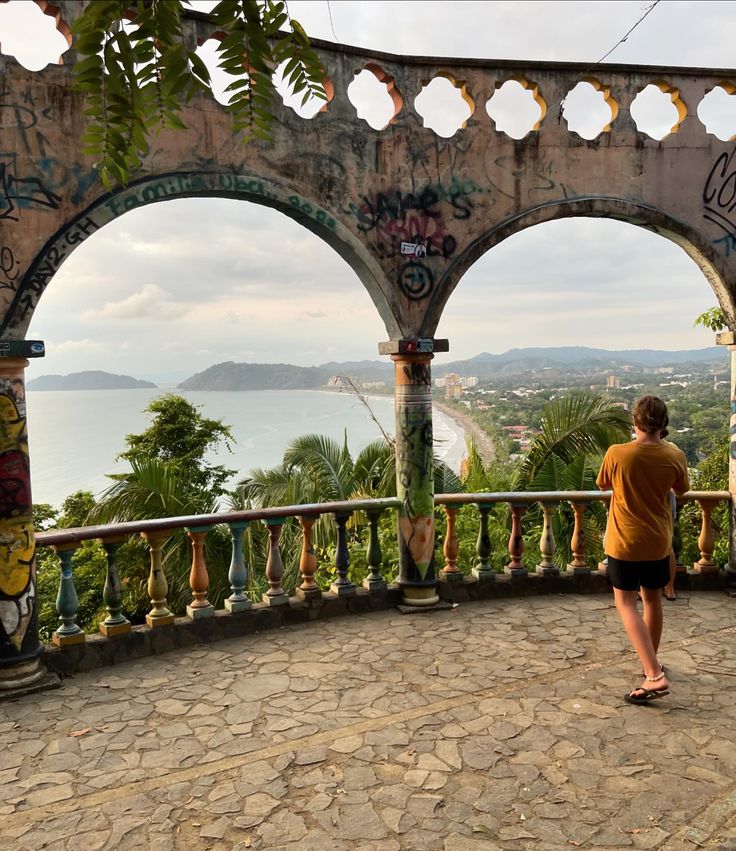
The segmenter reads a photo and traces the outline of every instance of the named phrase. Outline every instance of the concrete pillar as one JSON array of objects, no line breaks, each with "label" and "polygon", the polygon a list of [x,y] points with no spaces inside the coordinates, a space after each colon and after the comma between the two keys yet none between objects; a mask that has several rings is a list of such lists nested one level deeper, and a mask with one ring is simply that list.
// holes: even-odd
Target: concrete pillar
[{"label": "concrete pillar", "polygon": [[0,699],[14,697],[33,691],[58,685],[58,677],[48,673],[41,661],[43,647],[38,636],[38,603],[36,595],[35,551],[26,414],[24,371],[29,362],[24,358],[3,356],[0,360]]},{"label": "concrete pillar", "polygon": [[730,353],[730,411],[729,434],[729,474],[728,487],[731,497],[729,552],[729,559],[725,569],[730,586],[736,587],[736,334],[730,330],[716,334],[716,343],[727,346]]},{"label": "concrete pillar", "polygon": [[380,345],[379,352],[390,355],[395,365],[396,458],[397,494],[402,503],[398,519],[399,567],[399,584],[403,592],[403,601],[406,605],[423,606],[433,605],[439,601],[436,589],[435,560],[434,487],[431,377],[432,351],[447,350],[447,341],[425,340],[399,340]]}]

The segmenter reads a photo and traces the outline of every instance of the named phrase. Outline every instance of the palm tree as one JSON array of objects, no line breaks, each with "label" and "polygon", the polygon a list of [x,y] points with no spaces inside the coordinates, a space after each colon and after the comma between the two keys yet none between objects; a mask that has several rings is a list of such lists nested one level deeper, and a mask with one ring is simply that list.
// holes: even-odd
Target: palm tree
[{"label": "palm tree", "polygon": [[[250,504],[261,506],[300,504],[391,497],[396,495],[395,451],[393,443],[384,439],[374,441],[365,447],[353,458],[348,447],[346,434],[342,444],[325,435],[311,434],[296,438],[286,448],[281,465],[268,469],[255,469],[238,484],[240,499],[233,504],[243,508]],[[284,587],[292,587],[298,578],[299,544],[299,531],[293,521],[284,525],[283,532]],[[335,545],[335,531],[332,517],[324,514],[313,528],[313,544],[325,554]],[[435,492],[458,492],[463,488],[458,477],[443,461],[435,459]],[[352,515],[350,526],[354,543],[364,546],[365,519],[360,515]],[[392,518],[384,521],[395,525]]]},{"label": "palm tree", "polygon": [[547,404],[542,415],[540,433],[535,439],[520,469],[516,482],[516,490],[543,490],[542,483],[549,482],[554,458],[566,465],[572,464],[579,456],[590,458],[602,455],[610,445],[623,442],[631,437],[631,420],[629,414],[620,407],[614,405],[604,396],[587,392],[576,392]]},{"label": "palm tree", "polygon": [[[217,497],[204,491],[193,492],[187,481],[185,470],[177,460],[165,460],[155,457],[140,456],[128,459],[131,469],[126,473],[112,475],[113,483],[102,494],[87,516],[87,523],[100,524],[212,513],[217,510]],[[182,530],[176,530],[168,539],[163,550],[163,561],[169,585],[168,600],[170,608],[176,613],[182,613],[192,596],[188,581],[192,555],[190,540]],[[210,578],[208,598],[217,606],[228,591],[227,576],[231,551],[227,531],[216,526],[205,538],[205,557]],[[133,583],[140,591],[138,603],[142,609],[146,609],[147,555],[141,539],[135,539],[128,544],[121,560],[124,564],[123,572],[128,583]],[[134,599],[136,594],[127,596]]]},{"label": "palm tree", "polygon": [[[518,473],[514,489],[532,491],[556,491],[597,490],[595,480],[599,459],[610,445],[628,440],[631,434],[631,422],[629,414],[600,395],[585,392],[573,394],[546,404],[542,417],[540,434],[536,437]],[[570,545],[574,523],[573,513],[568,504],[561,504],[553,517],[553,531],[557,544],[555,559],[562,566],[571,559]],[[591,504],[585,515],[585,539],[591,542],[600,540],[605,524],[605,510],[599,502]],[[534,531],[534,538],[541,529],[540,509],[536,507],[527,513],[524,526]]]}]

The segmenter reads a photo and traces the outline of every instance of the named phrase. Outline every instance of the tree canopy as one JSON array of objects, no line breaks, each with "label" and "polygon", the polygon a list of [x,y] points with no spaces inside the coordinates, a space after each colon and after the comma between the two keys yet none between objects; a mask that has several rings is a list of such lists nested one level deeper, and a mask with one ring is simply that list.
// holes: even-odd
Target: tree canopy
[{"label": "tree canopy", "polygon": [[[88,4],[73,26],[78,61],[74,67],[74,88],[85,95],[88,127],[83,139],[85,153],[94,156],[103,184],[126,184],[131,172],[138,168],[148,150],[151,136],[163,128],[183,129],[182,106],[200,91],[213,96],[210,73],[201,58],[184,40],[182,19],[191,5],[187,0],[97,0]],[[218,68],[230,78],[228,110],[232,116],[234,132],[242,134],[243,141],[270,138],[273,99],[276,94],[274,76],[281,65],[290,92],[303,95],[303,103],[312,97],[326,100],[323,69],[301,25],[288,14],[286,3],[279,0],[220,0],[209,14],[218,39]]]}]

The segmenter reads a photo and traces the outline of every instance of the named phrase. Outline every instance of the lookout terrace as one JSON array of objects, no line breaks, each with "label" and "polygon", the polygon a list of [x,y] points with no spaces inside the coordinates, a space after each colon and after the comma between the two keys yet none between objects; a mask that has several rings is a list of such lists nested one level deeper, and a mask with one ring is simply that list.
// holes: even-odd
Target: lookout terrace
[{"label": "lookout terrace", "polygon": [[[537,223],[573,216],[611,217],[649,230],[683,247],[709,281],[731,327],[736,327],[736,170],[733,145],[707,133],[696,107],[716,87],[736,92],[736,70],[404,57],[316,41],[329,100],[310,120],[275,102],[273,140],[241,144],[223,107],[198,95],[183,109],[187,130],[161,132],[127,186],[106,190],[80,148],[86,104],[70,83],[75,54],[71,36],[61,63],[34,73],[1,55],[0,257],[0,698],[0,849],[154,848],[503,849],[736,847],[732,600],[728,593],[736,581],[733,519],[727,564],[715,562],[713,511],[736,495],[736,413],[732,414],[729,490],[688,492],[679,501],[700,511],[699,559],[679,566],[680,599],[670,607],[662,651],[673,694],[645,709],[623,705],[622,697],[640,671],[615,624],[604,565],[591,564],[585,517],[611,496],[597,491],[435,494],[430,362],[450,344],[434,336],[444,308],[471,263],[506,238]],[[387,330],[378,350],[395,363],[396,498],[293,505],[41,532],[34,530],[24,380],[27,358],[43,356],[44,342],[25,339],[33,313],[63,261],[92,234],[135,207],[190,195],[241,199],[280,210],[324,240],[346,260],[366,288]],[[107,614],[94,636],[80,628],[73,555],[87,539],[102,542],[107,560],[107,579],[98,592]],[[133,626],[124,614],[117,556],[122,541],[144,540],[150,562],[146,623]],[[449,139],[439,136],[417,111],[414,99],[437,78],[448,79],[469,113],[464,126]],[[522,140],[498,131],[486,108],[499,86],[518,81],[539,110]],[[558,118],[566,95],[582,80],[601,93],[611,118],[590,141]],[[40,632],[35,560],[41,548],[54,550],[59,560],[58,627],[45,643]],[[186,535],[191,545],[188,606],[180,618],[171,611],[163,550],[167,540]],[[384,128],[376,131],[359,118],[346,93],[356,74],[368,70],[391,103]],[[674,106],[673,127],[661,141],[645,135],[631,117],[632,102],[651,84]],[[230,535],[229,594],[221,611],[212,606],[205,543],[216,527]],[[255,525],[267,528],[266,592],[258,603],[244,593],[254,569],[243,548],[243,533]],[[330,591],[319,587],[312,527],[324,516],[335,526],[337,543]],[[492,569],[488,516],[498,503],[508,506],[511,521],[502,574]],[[356,515],[366,518],[368,577],[357,587],[345,529]],[[288,520],[299,532],[299,580],[292,597],[283,589],[282,531]],[[397,583],[386,582],[377,524],[393,515],[400,551]],[[560,568],[551,517],[562,502],[572,510],[571,560]],[[471,576],[458,569],[460,510],[474,518],[475,563]],[[190,47],[220,36],[206,14],[189,13],[183,34]],[[541,511],[538,562],[530,569],[521,523],[529,510]],[[37,3],[67,35],[86,3]],[[736,338],[727,330],[718,338],[732,353],[731,405],[736,412]],[[438,516],[447,534],[434,533]]]}]

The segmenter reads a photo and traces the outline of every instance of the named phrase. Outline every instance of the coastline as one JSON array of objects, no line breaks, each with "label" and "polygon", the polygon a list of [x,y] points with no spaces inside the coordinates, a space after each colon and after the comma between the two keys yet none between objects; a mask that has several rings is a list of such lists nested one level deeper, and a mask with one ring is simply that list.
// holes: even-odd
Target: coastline
[{"label": "coastline", "polygon": [[467,436],[475,439],[476,446],[481,457],[486,464],[495,459],[495,447],[491,438],[472,418],[470,415],[446,405],[442,402],[433,399],[433,406],[457,423],[463,430]]}]

